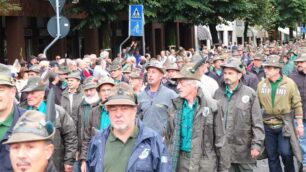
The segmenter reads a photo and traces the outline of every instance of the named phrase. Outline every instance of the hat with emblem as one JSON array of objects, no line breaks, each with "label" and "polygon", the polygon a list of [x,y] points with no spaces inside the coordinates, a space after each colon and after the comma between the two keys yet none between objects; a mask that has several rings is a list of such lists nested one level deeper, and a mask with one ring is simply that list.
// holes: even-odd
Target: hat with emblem
[{"label": "hat with emblem", "polygon": [[12,134],[9,138],[4,144],[9,144],[16,143],[33,141],[52,140],[53,137],[55,133],[55,129],[52,123],[48,121],[45,121],[45,115],[42,113],[38,111],[32,110],[28,110],[20,117],[16,123],[16,124],[13,129]]},{"label": "hat with emblem", "polygon": [[80,73],[81,72],[71,72],[71,74],[70,72],[66,78],[68,79],[69,78],[74,78],[80,80],[81,80]]},{"label": "hat with emblem", "polygon": [[85,90],[92,89],[97,87],[97,83],[95,82],[95,78],[94,77],[90,77],[88,78],[84,81],[83,88]]},{"label": "hat with emblem", "polygon": [[146,70],[148,70],[150,68],[156,68],[157,69],[164,74],[166,72],[164,72],[162,63],[156,60],[151,60],[147,66],[146,65]]},{"label": "hat with emblem", "polygon": [[5,85],[14,86],[15,84],[13,79],[12,76],[10,68],[6,65],[0,63],[0,85]]},{"label": "hat with emblem", "polygon": [[109,72],[121,69],[122,68],[121,64],[119,60],[114,60],[112,64],[110,64],[110,66],[108,68]]},{"label": "hat with emblem", "polygon": [[60,66],[58,71],[57,72],[57,73],[62,75],[63,74],[68,74],[69,72],[68,68],[66,67],[68,66]]},{"label": "hat with emblem", "polygon": [[105,104],[106,106],[113,105],[127,105],[136,106],[137,100],[134,92],[132,87],[126,83],[122,82],[118,84],[112,89],[112,92],[110,96]]},{"label": "hat with emblem", "polygon": [[255,54],[253,58],[253,60],[259,60],[264,61],[265,59],[265,55],[261,54],[257,53],[259,54]]},{"label": "hat with emblem", "polygon": [[166,71],[170,70],[174,70],[179,71],[178,65],[175,63],[169,63],[166,67]]},{"label": "hat with emblem", "polygon": [[96,88],[97,88],[97,91],[99,91],[101,86],[105,84],[109,84],[114,86],[115,84],[114,80],[112,78],[108,77],[105,77],[101,78],[98,82],[98,84]]},{"label": "hat with emblem", "polygon": [[175,75],[172,79],[176,80],[179,79],[187,79],[200,80],[201,76],[200,72],[195,68],[196,64],[191,62],[186,64],[182,67],[182,68],[179,73]]},{"label": "hat with emblem", "polygon": [[218,60],[224,60],[224,57],[220,55],[218,55],[213,58],[213,63]]},{"label": "hat with emblem", "polygon": [[41,78],[36,76],[34,77],[30,77],[27,82],[27,83],[21,91],[21,92],[25,92],[40,91],[44,91],[45,89],[46,84],[42,82]]},{"label": "hat with emblem", "polygon": [[269,66],[274,67],[281,68],[283,67],[283,63],[280,62],[281,59],[279,55],[271,55],[269,56],[268,56],[266,61],[263,63],[263,67]]},{"label": "hat with emblem", "polygon": [[144,75],[142,70],[138,68],[136,68],[131,72],[130,77],[131,78],[136,78],[143,79]]},{"label": "hat with emblem", "polygon": [[226,64],[222,65],[223,68],[231,68],[241,73],[243,72],[244,68],[240,60],[236,58],[231,58],[227,60]]},{"label": "hat with emblem", "polygon": [[306,53],[302,54],[300,54],[302,55],[298,57],[295,61],[296,62],[305,62],[306,60]]}]

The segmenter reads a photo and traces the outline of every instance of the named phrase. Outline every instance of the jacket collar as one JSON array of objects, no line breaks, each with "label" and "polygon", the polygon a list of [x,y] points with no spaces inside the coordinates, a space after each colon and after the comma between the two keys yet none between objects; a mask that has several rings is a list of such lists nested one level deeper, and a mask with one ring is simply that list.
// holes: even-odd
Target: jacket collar
[{"label": "jacket collar", "polygon": [[13,106],[14,113],[13,116],[13,121],[11,127],[10,127],[1,141],[2,143],[5,140],[9,139],[8,138],[12,133],[14,127],[16,123],[19,118],[26,110],[18,107],[15,103]]}]

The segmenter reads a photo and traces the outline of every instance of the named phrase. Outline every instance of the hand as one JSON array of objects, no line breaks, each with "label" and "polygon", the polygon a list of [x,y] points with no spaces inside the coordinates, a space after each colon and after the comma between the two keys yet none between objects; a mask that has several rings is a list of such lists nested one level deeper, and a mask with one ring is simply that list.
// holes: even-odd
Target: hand
[{"label": "hand", "polygon": [[255,159],[259,156],[260,152],[256,149],[251,149],[251,156],[254,160]]},{"label": "hand", "polygon": [[296,128],[296,134],[298,138],[299,136],[299,138],[304,136],[304,126],[302,125],[298,125]]},{"label": "hand", "polygon": [[81,162],[81,172],[86,172],[86,162],[87,161],[83,160]]},{"label": "hand", "polygon": [[76,152],[76,158],[75,156],[76,161],[79,160],[79,151]]},{"label": "hand", "polygon": [[73,166],[71,165],[65,164],[64,167],[64,171],[67,172],[73,172]]}]

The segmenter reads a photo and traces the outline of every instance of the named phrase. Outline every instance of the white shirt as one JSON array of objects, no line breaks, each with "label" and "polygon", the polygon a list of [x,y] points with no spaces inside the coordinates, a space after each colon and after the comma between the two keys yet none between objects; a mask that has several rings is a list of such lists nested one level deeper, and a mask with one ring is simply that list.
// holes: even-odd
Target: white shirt
[{"label": "white shirt", "polygon": [[218,83],[212,78],[204,74],[203,76],[202,74],[201,81],[201,87],[203,92],[205,96],[208,96],[212,98],[214,96],[215,92],[219,87]]}]

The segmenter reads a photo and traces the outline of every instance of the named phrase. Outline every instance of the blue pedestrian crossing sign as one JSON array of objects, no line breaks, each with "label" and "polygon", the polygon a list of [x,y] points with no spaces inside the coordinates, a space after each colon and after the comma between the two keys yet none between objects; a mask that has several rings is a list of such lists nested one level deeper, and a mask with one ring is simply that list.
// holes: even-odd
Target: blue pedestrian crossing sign
[{"label": "blue pedestrian crossing sign", "polygon": [[306,33],[306,29],[305,26],[301,26],[300,28],[302,33]]},{"label": "blue pedestrian crossing sign", "polygon": [[144,24],[144,18],[143,9],[143,5],[130,5],[129,8],[129,35],[132,36],[143,36],[144,34],[144,28],[143,30]]}]

